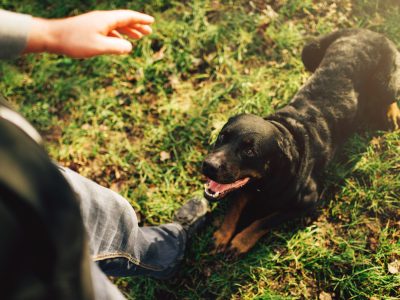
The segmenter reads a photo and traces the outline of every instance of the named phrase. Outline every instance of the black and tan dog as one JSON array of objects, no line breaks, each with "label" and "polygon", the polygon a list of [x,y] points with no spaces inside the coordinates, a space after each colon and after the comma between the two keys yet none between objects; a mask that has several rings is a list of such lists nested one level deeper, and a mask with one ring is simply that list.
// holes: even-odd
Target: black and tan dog
[{"label": "black and tan dog", "polygon": [[205,159],[203,166],[203,174],[209,178],[205,188],[205,196],[210,200],[221,199],[229,194],[232,202],[222,225],[214,234],[215,252],[227,252],[233,256],[245,253],[272,227],[302,214],[314,206],[320,198],[323,172],[340,144],[353,133],[359,125],[379,121],[388,123],[393,129],[397,129],[400,122],[400,112],[396,102],[400,93],[400,55],[393,43],[383,36],[367,30],[354,29],[339,31],[320,38],[305,46],[302,56],[305,67],[314,73],[286,107],[265,118],[249,114],[244,114],[232,117],[222,129],[212,151]]}]

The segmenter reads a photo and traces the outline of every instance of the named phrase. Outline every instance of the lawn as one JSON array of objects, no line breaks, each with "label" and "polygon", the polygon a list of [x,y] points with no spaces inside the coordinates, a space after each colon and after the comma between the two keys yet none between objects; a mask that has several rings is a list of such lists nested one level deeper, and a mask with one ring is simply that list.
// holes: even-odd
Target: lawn
[{"label": "lawn", "polygon": [[[400,4],[398,0],[339,0],[317,1],[308,0],[244,1],[195,0],[191,1],[156,0],[121,1],[64,1],[57,4],[53,1],[20,1],[0,0],[0,7],[45,17],[62,17],[96,9],[130,8],[152,14],[156,19],[153,35],[135,43],[133,54],[121,57],[110,56],[81,60],[46,54],[25,56],[13,61],[0,63],[0,90],[35,126],[43,135],[52,158],[105,186],[109,187],[125,196],[137,212],[142,225],[155,225],[171,221],[173,212],[192,195],[201,195],[204,181],[200,172],[202,159],[222,126],[230,116],[242,112],[250,112],[265,116],[286,104],[310,75],[304,70],[300,57],[302,46],[311,37],[343,27],[363,27],[384,33],[400,47]],[[326,174],[326,193],[315,215],[286,224],[272,231],[244,258],[236,261],[227,261],[223,255],[210,255],[211,236],[223,216],[224,203],[213,206],[212,219],[204,231],[193,240],[181,269],[173,279],[161,281],[148,278],[126,278],[114,280],[129,299],[400,299],[400,132],[367,132],[351,138]]]}]

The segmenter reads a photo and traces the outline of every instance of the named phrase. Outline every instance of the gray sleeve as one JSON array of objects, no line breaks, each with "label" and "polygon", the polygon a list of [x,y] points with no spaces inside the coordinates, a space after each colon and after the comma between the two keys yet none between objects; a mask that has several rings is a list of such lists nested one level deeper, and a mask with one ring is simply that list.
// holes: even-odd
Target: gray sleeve
[{"label": "gray sleeve", "polygon": [[32,20],[31,16],[22,14],[5,11],[0,9],[0,59],[10,58],[18,56],[25,49],[28,35]]}]

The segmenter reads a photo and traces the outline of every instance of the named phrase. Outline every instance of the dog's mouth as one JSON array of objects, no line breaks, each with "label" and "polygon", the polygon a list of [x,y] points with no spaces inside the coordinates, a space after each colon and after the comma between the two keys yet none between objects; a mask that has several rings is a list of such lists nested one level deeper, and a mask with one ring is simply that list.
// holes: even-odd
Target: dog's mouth
[{"label": "dog's mouth", "polygon": [[208,178],[208,180],[206,184],[205,185],[205,196],[210,200],[215,200],[223,198],[223,197],[229,193],[242,187],[248,183],[250,179],[250,177],[245,177],[247,178],[240,179],[232,183],[225,184],[221,183],[219,183]]}]

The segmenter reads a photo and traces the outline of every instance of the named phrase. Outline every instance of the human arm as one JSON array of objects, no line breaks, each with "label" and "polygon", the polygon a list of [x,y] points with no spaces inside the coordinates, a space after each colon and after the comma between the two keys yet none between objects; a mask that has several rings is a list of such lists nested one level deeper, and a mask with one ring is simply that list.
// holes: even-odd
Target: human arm
[{"label": "human arm", "polygon": [[[154,21],[153,17],[137,12],[129,10],[96,11],[73,17],[62,19],[56,19],[52,20],[39,18],[32,18],[28,16],[2,11],[0,9],[0,18],[4,14],[8,14],[7,23],[0,21],[0,27],[3,25],[13,32],[12,34],[7,34],[8,38],[11,36],[12,42],[17,51],[3,55],[2,50],[2,39],[0,34],[0,57],[7,57],[18,54],[22,51],[23,53],[42,52],[47,52],[67,55],[72,57],[79,58],[89,57],[104,54],[125,54],[130,52],[132,48],[131,43],[122,37],[121,33],[131,38],[138,39],[145,35],[151,33],[151,25]],[[21,26],[17,22],[23,18],[27,24],[19,30],[16,29]],[[18,37],[13,37],[15,30],[19,34]],[[6,31],[1,29],[0,33]]]}]

